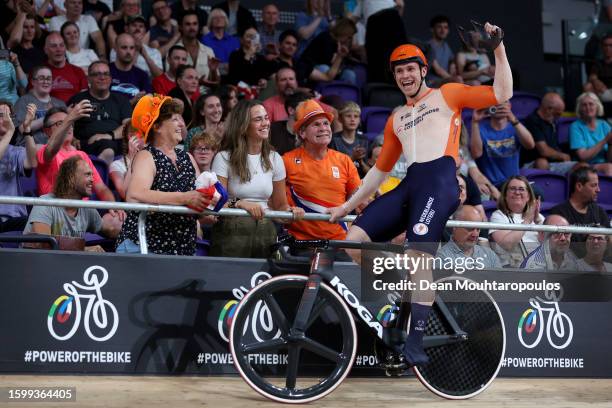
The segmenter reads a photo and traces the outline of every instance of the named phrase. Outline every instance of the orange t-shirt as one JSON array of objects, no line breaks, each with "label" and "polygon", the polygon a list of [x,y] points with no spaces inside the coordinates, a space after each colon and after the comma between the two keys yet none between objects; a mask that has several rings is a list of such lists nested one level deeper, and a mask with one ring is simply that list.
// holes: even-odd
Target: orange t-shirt
[{"label": "orange t-shirt", "polygon": [[390,172],[403,151],[409,166],[415,162],[428,162],[444,156],[452,156],[457,162],[458,158],[459,139],[461,128],[461,111],[463,107],[479,109],[498,104],[492,86],[470,86],[461,84],[452,83],[444,85],[438,89],[431,89],[413,104],[406,104],[394,111],[387,121],[384,132],[384,141],[380,155],[376,163],[376,167],[383,172]]},{"label": "orange t-shirt", "polygon": [[[317,160],[310,156],[302,146],[284,154],[283,159],[286,171],[287,193],[288,200],[291,206],[300,206],[308,212],[314,212],[323,213],[325,209],[342,205],[361,184],[357,169],[349,156],[343,153],[330,149],[322,160]],[[345,239],[347,231],[339,224],[332,224],[325,221],[299,221],[289,224],[288,229],[291,234],[298,239]]]}]

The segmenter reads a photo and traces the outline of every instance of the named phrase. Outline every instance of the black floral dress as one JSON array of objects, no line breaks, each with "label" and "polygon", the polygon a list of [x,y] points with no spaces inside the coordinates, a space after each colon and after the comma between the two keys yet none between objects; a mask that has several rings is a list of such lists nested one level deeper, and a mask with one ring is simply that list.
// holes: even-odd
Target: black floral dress
[{"label": "black floral dress", "polygon": [[[196,244],[196,216],[189,216],[165,213],[150,212],[147,216],[146,225],[146,234],[149,253],[176,255],[194,255]],[[150,145],[144,148],[152,154],[156,169],[156,173],[150,190],[169,192],[188,192],[195,188],[196,173],[188,154],[179,150],[175,150],[177,156],[176,167],[166,155],[154,147]],[[129,239],[138,245],[138,212],[129,211],[116,243]]]}]

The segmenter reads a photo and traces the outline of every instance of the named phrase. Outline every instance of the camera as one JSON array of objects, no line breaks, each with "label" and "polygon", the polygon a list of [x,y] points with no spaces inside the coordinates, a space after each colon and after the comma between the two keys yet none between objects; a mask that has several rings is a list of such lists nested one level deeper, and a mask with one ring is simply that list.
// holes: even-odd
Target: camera
[{"label": "camera", "polygon": [[487,111],[489,115],[495,115],[497,112],[497,107],[495,106],[490,106]]},{"label": "camera", "polygon": [[8,60],[10,56],[10,50],[8,49],[0,49],[0,59],[3,59]]}]

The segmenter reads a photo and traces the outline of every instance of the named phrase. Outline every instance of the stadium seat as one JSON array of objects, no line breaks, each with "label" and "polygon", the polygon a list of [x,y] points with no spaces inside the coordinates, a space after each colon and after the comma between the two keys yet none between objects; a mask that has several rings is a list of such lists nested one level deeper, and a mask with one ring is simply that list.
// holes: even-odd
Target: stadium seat
[{"label": "stadium seat", "polygon": [[528,168],[522,168],[518,171],[520,171],[520,175],[524,176],[528,178],[532,175],[540,175],[555,174],[548,170],[547,170]]},{"label": "stadium seat", "polygon": [[379,107],[371,106],[369,107],[363,107],[361,114],[362,128],[368,133],[374,132],[377,133],[381,133],[384,129],[386,122],[388,118],[391,113],[391,109],[386,107]]},{"label": "stadium seat", "polygon": [[367,67],[365,64],[361,63],[356,63],[355,65],[351,65],[349,68],[353,70],[355,72],[357,80],[356,81],[356,85],[360,87],[362,89],[367,83]]},{"label": "stadium seat", "polygon": [[597,203],[605,209],[609,215],[612,215],[612,177],[606,176],[599,174],[599,183],[600,191],[597,198]]},{"label": "stadium seat", "polygon": [[491,219],[490,218],[492,214],[497,208],[497,202],[494,200],[487,200],[482,202],[482,203],[487,219]]},{"label": "stadium seat", "polygon": [[546,172],[542,173],[532,173],[527,176],[528,180],[536,184],[542,192],[544,201],[550,203],[560,203],[564,201],[568,198],[568,182],[566,177],[552,172]]},{"label": "stadium seat", "polygon": [[38,187],[36,175],[36,169],[32,169],[30,177],[19,177],[19,181],[21,188],[23,197],[38,197]]},{"label": "stadium seat", "polygon": [[109,186],[109,170],[108,166],[106,162],[93,155],[89,155],[89,156],[100,176],[105,185]]},{"label": "stadium seat", "polygon": [[365,98],[365,105],[370,106],[379,106],[386,107],[393,109],[398,106],[406,104],[406,99],[403,94],[396,86],[384,83],[371,83],[366,85],[364,92]]},{"label": "stadium seat", "polygon": [[350,83],[339,81],[332,81],[325,83],[319,83],[317,86],[317,90],[322,96],[335,95],[339,96],[345,101],[352,101],[360,105],[361,101],[360,88],[356,85]]},{"label": "stadium seat", "polygon": [[512,111],[516,117],[520,120],[524,119],[536,109],[540,106],[541,99],[539,96],[534,94],[523,92],[514,92],[514,96],[510,99]]},{"label": "stadium seat", "polygon": [[367,132],[363,134],[368,140],[370,144],[371,143],[382,133],[378,132]]},{"label": "stadium seat", "polygon": [[556,124],[557,128],[558,143],[560,146],[567,145],[569,148],[569,131],[570,125],[577,119],[573,117],[563,117],[558,120]]},{"label": "stadium seat", "polygon": [[8,231],[0,233],[0,248],[18,248],[20,243],[16,242],[10,242],[2,241],[1,238],[3,236],[20,236],[22,235],[22,231]]}]

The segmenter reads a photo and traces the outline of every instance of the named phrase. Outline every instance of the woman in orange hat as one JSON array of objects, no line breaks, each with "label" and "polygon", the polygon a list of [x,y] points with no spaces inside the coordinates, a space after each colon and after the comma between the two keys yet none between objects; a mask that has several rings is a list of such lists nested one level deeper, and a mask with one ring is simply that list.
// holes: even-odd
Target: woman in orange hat
[{"label": "woman in orange hat", "polygon": [[[144,95],[134,108],[131,123],[147,146],[137,153],[133,161],[131,179],[127,189],[127,202],[173,205],[185,205],[202,210],[210,203],[195,188],[195,181],[200,173],[193,157],[175,147],[181,142],[184,125],[180,112],[180,107],[171,97],[163,96]],[[195,254],[196,232],[196,220],[194,216],[163,213],[149,213],[146,222],[146,233],[148,249],[150,253],[177,255],[191,255]],[[138,212],[130,212],[118,238],[117,252],[139,252],[138,223]]]}]

